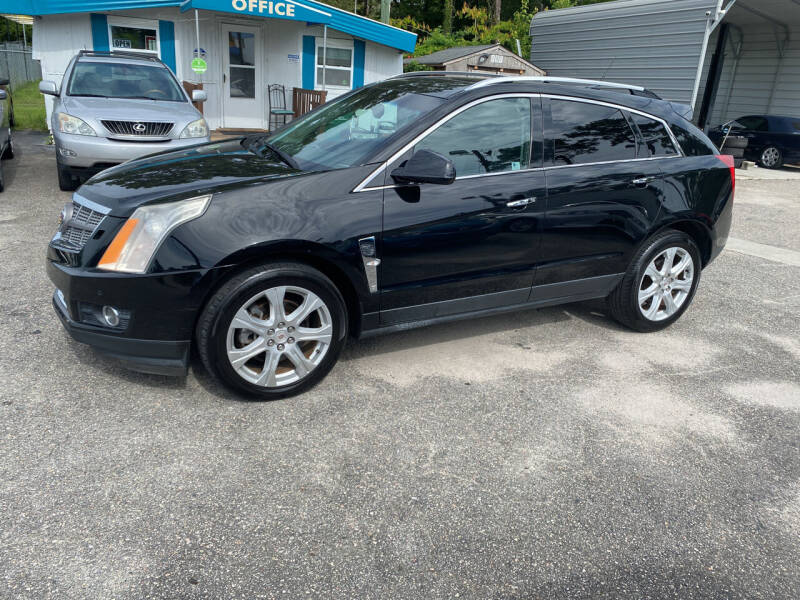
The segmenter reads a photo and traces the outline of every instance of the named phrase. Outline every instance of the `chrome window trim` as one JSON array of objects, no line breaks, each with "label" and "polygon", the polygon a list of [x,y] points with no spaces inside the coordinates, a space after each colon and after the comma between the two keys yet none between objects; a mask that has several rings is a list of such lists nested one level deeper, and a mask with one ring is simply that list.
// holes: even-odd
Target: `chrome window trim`
[{"label": "chrome window trim", "polygon": [[550,94],[545,93],[520,92],[501,94],[480,98],[468,103],[439,120],[417,136],[385,161],[352,190],[353,193],[397,188],[402,186],[395,184],[368,186],[371,181],[386,169],[389,165],[415,145],[422,139],[443,124],[462,112],[478,104],[491,100],[514,97],[544,98],[555,99],[595,104],[633,113],[655,120],[664,126],[672,141],[676,153],[667,155],[607,161],[601,161],[568,165],[555,165],[543,167],[536,167],[514,171],[505,171],[456,177],[456,180],[502,175],[550,169],[557,169],[597,165],[645,161],[685,157],[683,150],[674,134],[666,121],[659,117],[641,110],[609,102],[579,97]]}]

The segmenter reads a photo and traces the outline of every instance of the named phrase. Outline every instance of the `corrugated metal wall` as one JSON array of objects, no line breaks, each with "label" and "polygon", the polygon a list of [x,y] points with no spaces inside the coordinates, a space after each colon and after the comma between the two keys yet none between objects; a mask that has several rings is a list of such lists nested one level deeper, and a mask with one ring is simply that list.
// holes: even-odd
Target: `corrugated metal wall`
[{"label": "corrugated metal wall", "polygon": [[543,12],[536,14],[531,25],[532,43],[531,62],[555,76],[601,79],[641,85],[672,101],[690,103],[707,21],[706,11],[716,11],[717,0],[618,0],[614,2]]},{"label": "corrugated metal wall", "polygon": [[[734,53],[734,47],[740,39],[738,30],[731,32],[715,103],[708,122],[712,126],[746,114],[771,114],[791,116],[800,116],[800,27],[791,27],[789,41],[785,47],[783,60],[779,63],[777,40],[783,37],[783,31],[767,26],[745,28],[742,48],[737,68]],[[713,38],[709,44],[708,62],[715,43]],[[732,86],[733,69],[737,69]]]}]

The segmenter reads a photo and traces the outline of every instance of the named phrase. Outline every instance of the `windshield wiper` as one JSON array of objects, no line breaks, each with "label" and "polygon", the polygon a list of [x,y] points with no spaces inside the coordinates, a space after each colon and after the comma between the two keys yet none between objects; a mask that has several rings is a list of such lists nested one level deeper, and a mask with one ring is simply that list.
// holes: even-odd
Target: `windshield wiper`
[{"label": "windshield wiper", "polygon": [[104,98],[108,98],[110,97],[105,95],[99,94],[92,94],[88,93],[84,94],[80,94],[70,93],[69,96],[74,97],[91,97]]},{"label": "windshield wiper", "polygon": [[282,160],[286,164],[294,169],[300,170],[300,166],[292,157],[275,146],[267,142],[261,142],[260,145],[264,148],[268,149]]}]

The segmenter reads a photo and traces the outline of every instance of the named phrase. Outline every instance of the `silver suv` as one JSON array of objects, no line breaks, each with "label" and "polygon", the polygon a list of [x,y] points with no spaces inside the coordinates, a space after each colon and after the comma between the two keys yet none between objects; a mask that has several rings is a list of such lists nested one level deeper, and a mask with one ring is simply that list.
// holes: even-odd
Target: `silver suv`
[{"label": "silver suv", "polygon": [[169,68],[156,57],[119,52],[102,52],[82,51],[72,59],[65,72],[61,89],[53,81],[41,81],[39,88],[41,92],[55,97],[51,123],[56,149],[59,185],[62,190],[74,190],[82,179],[108,167],[149,154],[165,151],[209,141],[208,125],[202,115],[191,103],[206,100],[206,92],[195,89],[190,99]]}]

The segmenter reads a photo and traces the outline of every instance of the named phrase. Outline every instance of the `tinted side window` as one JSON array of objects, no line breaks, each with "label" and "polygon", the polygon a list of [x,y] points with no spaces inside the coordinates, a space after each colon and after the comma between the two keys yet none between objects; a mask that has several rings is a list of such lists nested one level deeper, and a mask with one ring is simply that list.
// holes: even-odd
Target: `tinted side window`
[{"label": "tinted side window", "polygon": [[636,140],[632,130],[622,113],[617,109],[600,105],[571,101],[552,99],[551,104],[551,122],[548,133],[554,144],[554,160],[556,165],[566,165],[630,159],[636,158]]},{"label": "tinted side window", "polygon": [[757,116],[749,116],[738,119],[737,118],[737,122],[741,124],[744,128],[748,130],[761,131],[768,131],[768,122],[766,118]]},{"label": "tinted side window", "polygon": [[642,135],[645,146],[650,156],[664,156],[677,154],[677,151],[668,132],[662,123],[638,114],[632,113],[632,117]]},{"label": "tinted side window", "polygon": [[416,145],[415,150],[426,149],[441,154],[455,163],[457,177],[469,175],[519,170],[527,167],[530,159],[531,135],[531,107],[529,98],[504,98],[481,103],[466,110],[443,124]]}]

